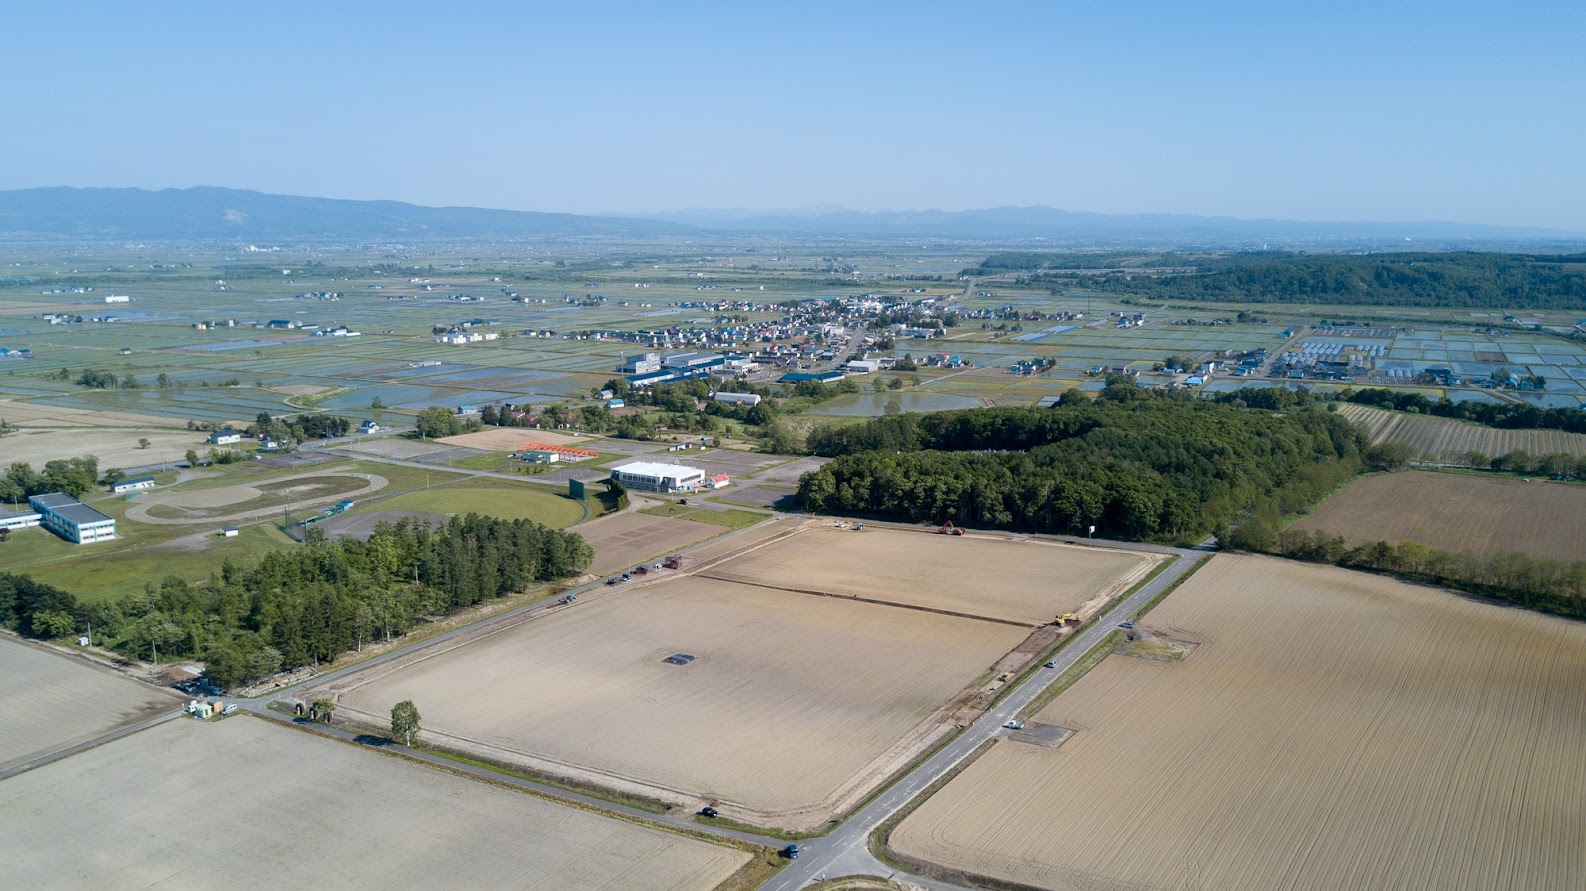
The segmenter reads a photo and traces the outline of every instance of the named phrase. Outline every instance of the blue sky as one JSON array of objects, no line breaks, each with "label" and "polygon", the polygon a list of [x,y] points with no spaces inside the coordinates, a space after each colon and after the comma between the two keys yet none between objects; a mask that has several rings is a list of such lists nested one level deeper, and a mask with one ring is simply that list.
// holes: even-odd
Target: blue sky
[{"label": "blue sky", "polygon": [[223,185],[282,193],[575,212],[838,204],[857,209],[966,208],[1025,203],[1104,212],[1173,212],[1329,220],[1439,220],[1586,229],[1586,52],[1586,4],[1344,3],[1319,4],[1060,2],[1020,3],[402,3],[16,4],[8,11],[0,99],[0,187]]}]

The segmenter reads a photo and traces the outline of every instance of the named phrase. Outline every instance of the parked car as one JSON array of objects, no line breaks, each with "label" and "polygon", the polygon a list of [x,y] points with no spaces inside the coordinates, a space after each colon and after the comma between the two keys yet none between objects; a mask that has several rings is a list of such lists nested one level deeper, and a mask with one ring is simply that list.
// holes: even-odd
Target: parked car
[{"label": "parked car", "polygon": [[703,816],[709,818],[715,818],[718,816],[718,812],[716,808],[709,806],[705,806],[699,813]]}]

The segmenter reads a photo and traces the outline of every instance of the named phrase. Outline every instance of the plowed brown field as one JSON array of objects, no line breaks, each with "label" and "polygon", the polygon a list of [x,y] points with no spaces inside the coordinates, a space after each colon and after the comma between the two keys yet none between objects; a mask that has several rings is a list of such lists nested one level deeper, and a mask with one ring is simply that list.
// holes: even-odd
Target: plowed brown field
[{"label": "plowed brown field", "polygon": [[1475,450],[1490,459],[1518,449],[1535,456],[1559,453],[1577,456],[1586,455],[1586,435],[1553,430],[1527,429],[1498,429],[1446,418],[1387,411],[1357,404],[1341,404],[1338,414],[1366,428],[1373,443],[1400,442],[1409,444],[1417,456],[1424,456],[1437,463],[1464,464],[1467,453]]},{"label": "plowed brown field", "polygon": [[959,536],[868,526],[864,531],[817,524],[766,548],[754,550],[703,572],[710,577],[772,587],[828,593],[1038,625],[1097,597],[1110,597],[1127,589],[1161,559],[1160,555],[1068,545],[982,533]]},{"label": "plowed brown field", "polygon": [[1569,561],[1586,559],[1586,487],[1536,481],[1479,477],[1467,474],[1411,471],[1362,478],[1350,484],[1294,526],[1343,536],[1351,546],[1376,541],[1414,541],[1435,549],[1486,555],[1517,550],[1535,557]]},{"label": "plowed brown field", "polygon": [[173,721],[7,780],[0,787],[0,874],[9,888],[496,888],[709,891],[749,859],[747,853],[584,811],[241,715],[216,722]]},{"label": "plowed brown field", "polygon": [[1079,730],[1058,749],[1002,741],[899,825],[890,843],[908,857],[1050,889],[1411,889],[1417,891],[1580,889],[1586,879],[1586,699],[1579,691],[1586,668],[1586,626],[1368,574],[1259,557],[1220,555],[1148,616],[1148,626],[1202,643],[1180,664],[1112,655],[1034,717]]},{"label": "plowed brown field", "polygon": [[[341,697],[342,706],[381,720],[398,700],[413,699],[424,713],[426,733],[446,734],[514,755],[602,774],[684,794],[719,798],[765,812],[816,806],[839,791],[1022,640],[1028,632],[1009,625],[684,576],[595,599],[394,670],[356,676]],[[676,652],[696,656],[690,665],[672,665],[662,661]]]}]

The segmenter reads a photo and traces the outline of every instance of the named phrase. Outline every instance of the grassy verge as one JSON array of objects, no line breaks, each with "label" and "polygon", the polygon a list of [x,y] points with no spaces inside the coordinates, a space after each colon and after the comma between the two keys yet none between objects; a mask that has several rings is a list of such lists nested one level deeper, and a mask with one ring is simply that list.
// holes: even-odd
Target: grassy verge
[{"label": "grassy verge", "polygon": [[901,808],[886,819],[869,836],[867,841],[871,854],[887,865],[911,871],[917,868],[916,864],[902,861],[890,854],[888,842],[892,831],[917,809],[993,747],[1000,740],[992,738],[979,745],[957,764],[911,799]]},{"label": "grassy verge", "polygon": [[1123,639],[1123,633],[1119,630],[1112,630],[1101,641],[1075,663],[1066,670],[1054,681],[1046,686],[1019,714],[1020,719],[1036,714],[1048,703],[1074,684],[1092,668],[1112,653]]}]

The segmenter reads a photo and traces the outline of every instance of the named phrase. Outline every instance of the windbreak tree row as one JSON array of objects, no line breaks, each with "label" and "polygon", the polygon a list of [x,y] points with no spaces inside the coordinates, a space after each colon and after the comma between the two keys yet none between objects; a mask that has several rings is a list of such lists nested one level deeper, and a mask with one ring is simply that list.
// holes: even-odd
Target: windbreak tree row
[{"label": "windbreak tree row", "polygon": [[470,514],[435,528],[406,520],[379,525],[366,543],[345,537],[330,541],[311,533],[305,547],[273,553],[246,567],[227,562],[204,584],[194,585],[173,577],[147,585],[142,595],[102,606],[82,605],[72,594],[19,575],[0,573],[0,622],[26,636],[58,638],[92,623],[96,638],[129,657],[200,658],[207,662],[209,676],[227,687],[305,665],[334,661],[341,653],[405,633],[424,617],[441,615],[544,582],[578,575],[589,566],[594,554],[582,537],[525,520],[507,520]]}]

